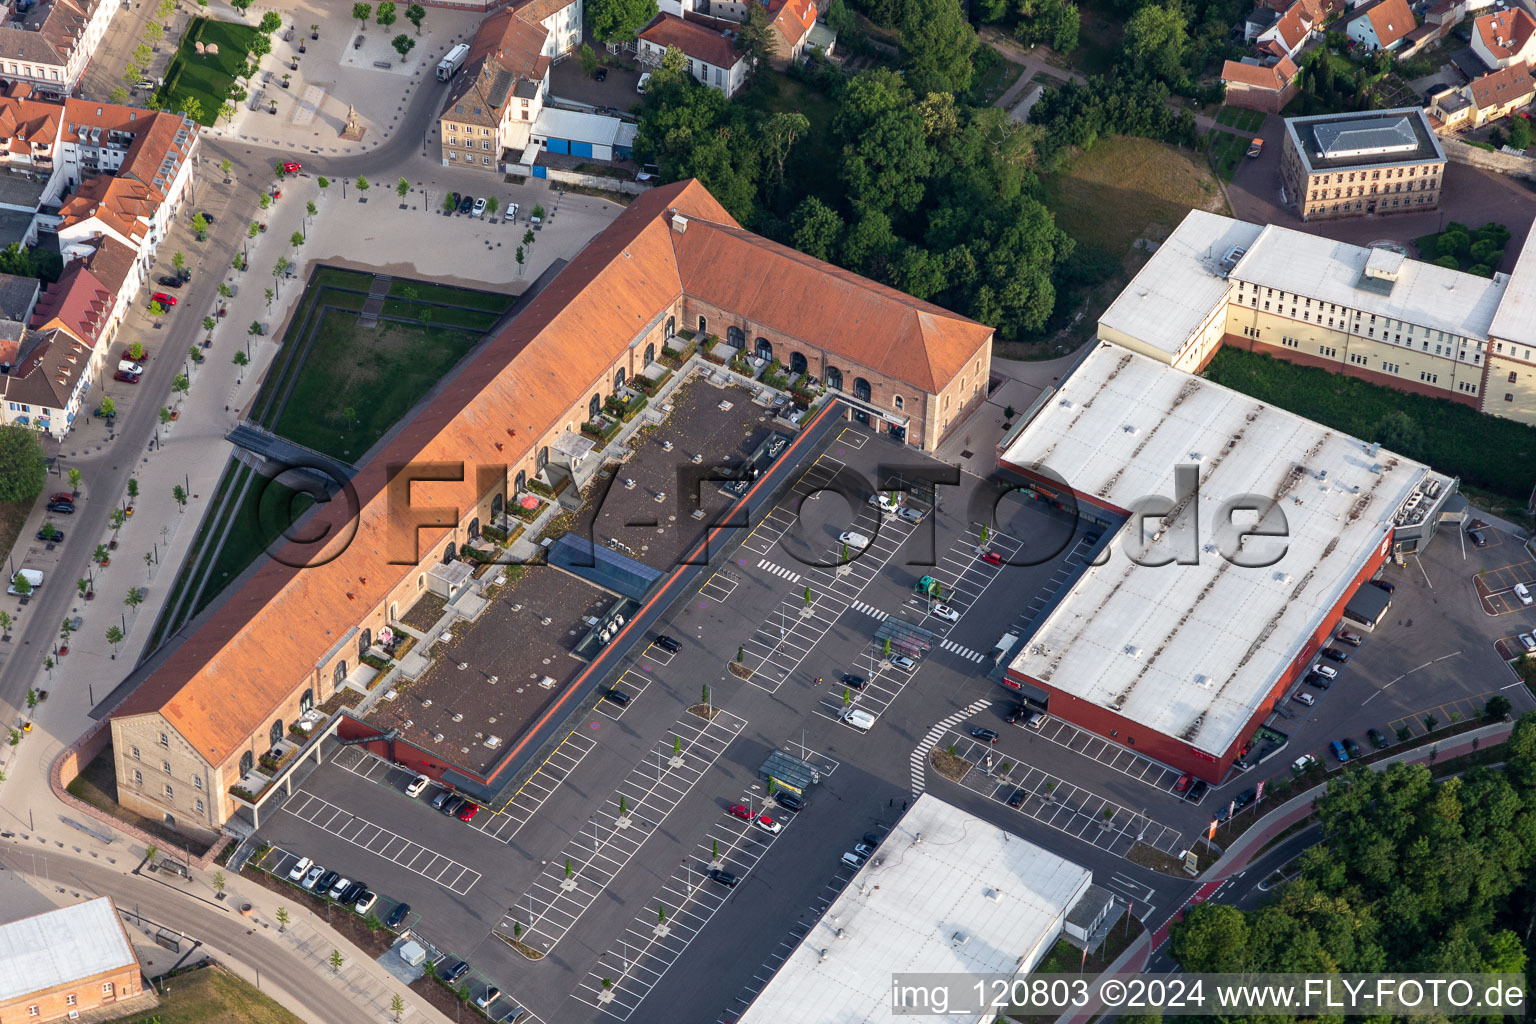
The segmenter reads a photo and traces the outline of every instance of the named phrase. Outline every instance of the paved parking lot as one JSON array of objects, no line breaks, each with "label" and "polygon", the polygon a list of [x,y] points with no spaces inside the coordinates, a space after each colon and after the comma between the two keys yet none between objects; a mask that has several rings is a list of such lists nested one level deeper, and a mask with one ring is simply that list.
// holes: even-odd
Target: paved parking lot
[{"label": "paved parking lot", "polygon": [[482,875],[465,865],[310,793],[299,791],[283,805],[282,810],[386,860],[390,861],[459,895],[466,895]]},{"label": "paved parking lot", "polygon": [[[1508,564],[1482,570],[1474,578],[1477,592],[1486,613],[1490,615],[1502,615],[1522,611],[1527,607],[1513,591],[1515,585],[1522,584],[1529,588],[1536,587],[1536,561],[1526,559]],[[1524,552],[1523,548],[1509,544],[1501,546],[1502,552]],[[1504,536],[1500,531],[1490,530],[1484,534],[1502,540]],[[1490,540],[1489,549],[1494,546]]]}]

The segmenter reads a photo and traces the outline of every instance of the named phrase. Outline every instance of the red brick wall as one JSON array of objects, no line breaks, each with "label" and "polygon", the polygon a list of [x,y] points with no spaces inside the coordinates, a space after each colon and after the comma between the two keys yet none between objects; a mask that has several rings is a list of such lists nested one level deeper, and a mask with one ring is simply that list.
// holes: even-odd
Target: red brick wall
[{"label": "red brick wall", "polygon": [[1295,96],[1298,90],[1297,82],[1294,80],[1280,91],[1259,88],[1236,82],[1226,84],[1225,104],[1277,115]]},{"label": "red brick wall", "polygon": [[[119,969],[105,972],[54,987],[45,991],[22,995],[0,1004],[0,1024],[15,1022],[43,1022],[67,1018],[73,1010],[81,1014],[138,996],[142,991],[139,967],[135,964]],[[113,986],[111,994],[104,994],[101,987],[108,982]],[[39,1008],[36,1016],[29,1013],[32,1006]],[[69,1002],[71,995],[75,1001]]]}]

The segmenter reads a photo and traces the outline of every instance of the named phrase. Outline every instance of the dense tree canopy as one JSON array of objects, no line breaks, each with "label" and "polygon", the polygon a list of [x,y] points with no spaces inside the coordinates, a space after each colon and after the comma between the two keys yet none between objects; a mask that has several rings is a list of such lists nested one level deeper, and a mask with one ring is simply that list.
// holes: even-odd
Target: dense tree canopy
[{"label": "dense tree canopy", "polygon": [[657,0],[587,0],[585,12],[593,34],[599,40],[610,43],[633,41],[637,35],[658,13]]},{"label": "dense tree canopy", "polygon": [[900,24],[906,81],[917,96],[933,92],[962,93],[969,87],[973,72],[972,60],[977,46],[976,33],[967,20],[958,0],[906,0]]},{"label": "dense tree canopy", "polygon": [[0,502],[32,501],[41,493],[45,481],[46,465],[44,453],[35,430],[20,424],[0,425]]},{"label": "dense tree canopy", "polygon": [[1300,874],[1279,889],[1270,904],[1251,912],[1214,904],[1196,905],[1171,932],[1172,953],[1188,971],[1355,972],[1525,972],[1529,939],[1536,916],[1536,887],[1531,870],[1536,857],[1536,714],[1518,720],[1501,768],[1479,768],[1437,784],[1423,765],[1394,764],[1383,772],[1360,770],[1332,783],[1318,806],[1325,841],[1302,856]]}]

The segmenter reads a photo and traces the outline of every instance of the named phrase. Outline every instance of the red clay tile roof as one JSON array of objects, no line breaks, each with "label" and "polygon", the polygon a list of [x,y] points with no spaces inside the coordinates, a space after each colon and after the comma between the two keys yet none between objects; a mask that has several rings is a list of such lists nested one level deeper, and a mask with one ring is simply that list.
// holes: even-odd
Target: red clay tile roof
[{"label": "red clay tile roof", "polygon": [[[483,496],[473,467],[520,462],[553,429],[642,331],[686,292],[924,389],[957,370],[991,335],[991,329],[749,234],[738,226],[704,187],[691,180],[652,190],[639,198],[587,244],[558,276],[468,362],[443,381],[437,394],[399,428],[382,451],[361,468],[352,482],[361,508],[353,531],[347,501],[330,502],[316,513],[318,524],[330,524],[334,557],[302,572],[268,560],[242,584],[114,711],[114,718],[158,713],[214,764],[222,763],[267,729],[274,715],[363,616],[419,568],[390,559],[402,546],[412,557],[442,539],[442,529],[414,530],[389,510],[383,492],[388,467],[420,460],[465,463],[466,481],[417,482],[411,491],[414,505],[466,508]],[[685,231],[673,227],[671,210],[688,218]]]},{"label": "red clay tile roof", "polygon": [[737,50],[729,39],[719,33],[669,14],[662,14],[639,34],[639,38],[663,48],[674,45],[689,57],[713,66],[730,69],[744,59],[744,54]]},{"label": "red clay tile roof", "polygon": [[1404,38],[1418,26],[1407,0],[1376,0],[1359,10],[1355,16],[1368,18],[1381,47],[1388,47]]},{"label": "red clay tile roof", "polygon": [[1474,20],[1475,29],[1483,44],[1496,59],[1505,60],[1523,51],[1536,27],[1536,22],[1523,8],[1515,7],[1508,10],[1478,17]]},{"label": "red clay tile roof", "polygon": [[64,327],[93,346],[100,340],[100,333],[111,313],[116,296],[78,260],[67,267],[57,282],[48,286],[39,297],[29,324],[36,329],[47,329],[57,326]]},{"label": "red clay tile roof", "polygon": [[550,32],[536,20],[524,19],[536,12],[532,4],[516,11],[504,10],[483,20],[471,42],[465,65],[445,98],[440,115],[456,122],[493,126],[499,124],[514,93],[515,82],[519,80],[542,81],[550,62],[542,53]]},{"label": "red clay tile roof", "polygon": [[776,0],[769,8],[770,21],[791,48],[799,43],[814,27],[819,10],[814,0]]},{"label": "red clay tile roof", "polygon": [[1517,62],[1507,67],[1479,77],[1469,84],[1472,102],[1478,110],[1484,110],[1517,101],[1524,102],[1529,100],[1536,88],[1527,65]]},{"label": "red clay tile roof", "polygon": [[119,241],[111,235],[104,235],[96,244],[96,248],[83,262],[92,275],[116,295],[122,291],[137,258],[137,250]]},{"label": "red clay tile roof", "polygon": [[1289,57],[1283,57],[1278,63],[1266,66],[1247,64],[1228,60],[1224,62],[1221,77],[1223,82],[1240,84],[1252,87],[1280,91],[1289,85],[1296,75],[1297,67]]},{"label": "red clay tile roof", "polygon": [[1311,20],[1305,12],[1301,3],[1297,2],[1292,4],[1283,14],[1272,29],[1278,36],[1287,54],[1293,53],[1305,40],[1312,27]]},{"label": "red clay tile roof", "polygon": [[78,380],[88,366],[93,347],[63,327],[42,331],[27,331],[21,340],[18,364],[8,374],[0,378],[0,400],[22,403],[57,410],[65,408]]}]

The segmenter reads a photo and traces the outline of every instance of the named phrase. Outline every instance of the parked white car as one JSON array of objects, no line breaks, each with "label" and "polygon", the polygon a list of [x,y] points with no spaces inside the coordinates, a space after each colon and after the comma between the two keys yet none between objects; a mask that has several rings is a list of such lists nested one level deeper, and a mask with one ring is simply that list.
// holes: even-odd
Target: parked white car
[{"label": "parked white car", "polygon": [[1328,679],[1336,679],[1338,676],[1338,671],[1332,666],[1319,662],[1312,667],[1312,671]]},{"label": "parked white car", "polygon": [[1536,637],[1531,634],[1521,634],[1517,637],[1519,641],[1528,653],[1536,653]]},{"label": "parked white car", "polygon": [[295,882],[300,882],[314,865],[312,859],[307,857],[303,857],[292,867],[288,873],[288,880]]},{"label": "parked white car", "polygon": [[1317,700],[1310,694],[1304,691],[1299,691],[1293,696],[1293,700],[1308,707],[1314,706]]},{"label": "parked white car", "polygon": [[418,797],[426,788],[430,783],[430,778],[423,774],[419,774],[406,786],[406,794],[413,798]]},{"label": "parked white car", "polygon": [[960,613],[944,603],[940,602],[933,605],[931,609],[932,614],[951,623],[957,622],[960,617]]},{"label": "parked white car", "polygon": [[868,546],[870,542],[870,538],[860,533],[853,531],[845,531],[838,536],[840,542],[855,550],[861,550]]},{"label": "parked white car", "polygon": [[1513,587],[1513,592],[1520,601],[1522,605],[1528,606],[1533,604],[1533,597],[1530,592],[1528,587],[1522,583],[1518,583]]},{"label": "parked white car", "polygon": [[908,656],[901,654],[891,655],[890,662],[893,666],[909,671],[915,669],[915,662]]}]

